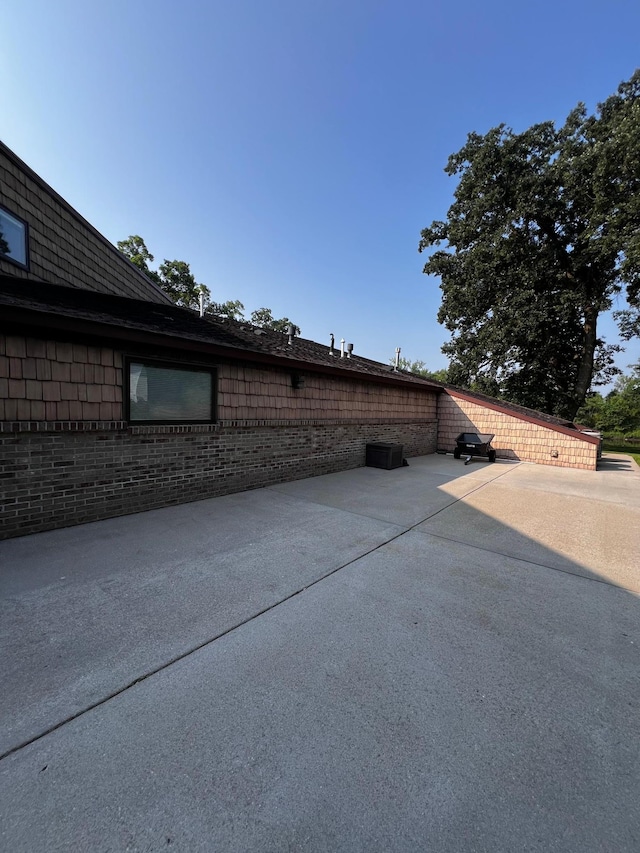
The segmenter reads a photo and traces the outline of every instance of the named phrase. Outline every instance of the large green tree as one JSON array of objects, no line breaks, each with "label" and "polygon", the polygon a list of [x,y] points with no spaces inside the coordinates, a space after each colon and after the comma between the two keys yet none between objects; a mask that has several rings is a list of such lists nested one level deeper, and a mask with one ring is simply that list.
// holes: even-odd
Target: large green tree
[{"label": "large green tree", "polygon": [[145,242],[141,236],[137,235],[130,235],[127,239],[118,242],[117,247],[120,252],[149,278],[160,286],[160,277],[158,273],[149,267],[149,264],[154,262],[154,257],[147,248]]},{"label": "large green tree", "polygon": [[126,239],[117,243],[118,250],[164,291],[177,305],[194,309],[198,309],[200,304],[200,294],[204,293],[206,305],[210,302],[210,291],[206,286],[197,282],[187,262],[176,260],[165,260],[159,266],[157,272],[148,265],[154,262],[154,257],[147,248],[144,239],[138,235],[131,235]]},{"label": "large green tree", "polygon": [[[204,295],[205,310],[207,314],[220,318],[241,321],[245,320],[243,303],[238,300],[230,300],[220,303],[211,300],[209,288],[197,282],[187,262],[176,260],[165,260],[159,266],[157,271],[149,267],[154,261],[154,257],[148,249],[143,238],[139,235],[130,235],[128,238],[117,243],[118,250],[126,257],[152,281],[158,285],[177,305],[197,310],[200,306],[200,294]],[[287,333],[290,321],[287,317],[276,319],[270,308],[261,308],[251,313],[250,322],[259,327]],[[300,335],[300,328],[294,324],[295,333]]]},{"label": "large green tree", "polygon": [[[267,308],[261,308],[251,312],[250,322],[254,325],[263,328],[284,333],[288,333],[288,328],[291,322],[287,316],[279,319],[274,318],[271,309]],[[299,335],[301,330],[297,325],[293,324],[295,334]]]},{"label": "large green tree", "polygon": [[440,277],[443,297],[438,319],[452,334],[442,351],[450,358],[449,381],[573,419],[592,384],[609,381],[617,371],[612,360],[617,347],[607,346],[596,328],[600,314],[610,309],[615,296],[625,290],[632,311],[619,316],[633,335],[633,318],[640,296],[640,70],[590,116],[580,103],[559,129],[551,122],[540,123],[519,134],[501,124],[484,135],[470,133],[464,147],[450,157],[445,172],[459,179],[446,221],[435,221],[422,232],[419,251],[438,247],[426,262],[423,272]]},{"label": "large green tree", "polygon": [[186,261],[172,260],[165,260],[158,268],[160,279],[160,285],[163,289],[177,305],[193,309],[198,309],[200,304],[200,295],[204,294],[205,306],[210,300],[210,291],[206,286],[197,282],[190,269],[190,265]]},{"label": "large green tree", "polygon": [[211,302],[207,307],[206,311],[207,313],[220,318],[242,321],[244,320],[244,304],[238,300],[229,300],[223,303]]}]

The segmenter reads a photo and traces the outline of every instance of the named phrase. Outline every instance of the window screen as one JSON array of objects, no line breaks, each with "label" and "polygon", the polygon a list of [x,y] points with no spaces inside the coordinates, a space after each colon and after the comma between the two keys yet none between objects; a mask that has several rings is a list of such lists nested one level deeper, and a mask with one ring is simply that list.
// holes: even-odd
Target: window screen
[{"label": "window screen", "polygon": [[130,361],[129,366],[129,421],[134,422],[138,421],[159,422],[211,422],[213,418],[213,375],[211,371],[158,365],[142,362]]},{"label": "window screen", "polygon": [[26,223],[0,206],[0,255],[10,259],[15,263],[27,269],[28,266],[27,227]]}]

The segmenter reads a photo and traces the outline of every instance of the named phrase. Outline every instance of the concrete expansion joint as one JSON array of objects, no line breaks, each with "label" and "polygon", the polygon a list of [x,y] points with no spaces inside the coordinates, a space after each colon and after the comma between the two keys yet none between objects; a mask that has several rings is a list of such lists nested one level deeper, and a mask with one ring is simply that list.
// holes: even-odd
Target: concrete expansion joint
[{"label": "concrete expansion joint", "polygon": [[[384,541],[333,569],[311,582],[216,635],[171,658],[164,663],[142,674],[106,696],[66,717],[37,734],[17,744],[0,755],[0,762],[93,710],[102,706],[143,682],[246,625],[305,592],[335,574],[393,542],[413,530],[421,524],[462,499],[458,497],[445,507],[422,518],[410,526],[405,527],[390,523],[399,531]],[[487,484],[483,482],[476,488],[471,490],[468,494],[474,493]],[[354,515],[371,518],[360,513],[350,513]],[[506,470],[499,478],[508,473]],[[340,510],[346,512],[350,510]]]},{"label": "concrete expansion joint", "polygon": [[426,536],[430,536],[445,541],[457,544],[486,553],[493,554],[540,568],[569,575],[583,580],[589,582],[593,582],[627,592],[638,597],[638,590],[617,584],[603,578],[591,577],[578,572],[569,570],[528,559],[524,557],[518,556],[471,543],[467,541],[446,536],[426,530],[421,530],[416,532]]},{"label": "concrete expansion joint", "polygon": [[173,657],[160,666],[156,667],[141,675],[104,697],[50,726],[41,732],[29,738],[0,754],[0,762],[70,723],[89,712],[104,705],[139,684],[199,651],[282,605],[359,560],[378,550],[403,535],[408,531],[401,528],[399,532],[365,552],[324,574],[313,582],[309,583],[270,605],[214,636]]},{"label": "concrete expansion joint", "polygon": [[[426,521],[431,519],[438,514],[463,500],[470,495],[475,493],[487,485],[495,482],[507,474],[517,466],[513,466],[503,472],[490,481],[481,483],[461,497],[451,499],[450,503],[419,520],[410,526],[404,527],[381,517],[348,509],[343,507],[332,507],[342,512],[358,517],[383,522],[394,526],[400,528],[403,532],[397,535],[402,535],[412,530]],[[323,506],[328,506],[324,502],[314,500],[305,496],[297,496],[297,499],[314,505]],[[278,491],[281,484],[275,484],[264,488]],[[389,542],[398,537],[392,537]],[[447,479],[445,474],[442,479]]]}]

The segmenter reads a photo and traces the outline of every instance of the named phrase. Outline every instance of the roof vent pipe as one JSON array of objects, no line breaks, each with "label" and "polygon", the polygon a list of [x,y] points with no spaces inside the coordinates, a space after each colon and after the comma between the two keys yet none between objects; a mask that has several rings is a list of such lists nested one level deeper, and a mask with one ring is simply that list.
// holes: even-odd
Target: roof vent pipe
[{"label": "roof vent pipe", "polygon": [[354,346],[353,343],[348,343],[347,346],[347,358],[351,358],[351,354],[352,354]]},{"label": "roof vent pipe", "polygon": [[335,338],[333,333],[330,333],[330,343],[329,354],[330,356],[334,356],[335,352],[334,347]]},{"label": "roof vent pipe", "polygon": [[398,372],[400,365],[400,357],[401,349],[400,347],[396,347],[395,354],[395,361],[394,370]]},{"label": "roof vent pipe", "polygon": [[294,336],[295,334],[295,327],[293,323],[289,323],[288,326],[287,330],[288,336],[288,344],[292,346]]},{"label": "roof vent pipe", "polygon": [[204,293],[201,289],[199,296],[199,306],[200,318],[204,317],[205,311],[205,300]]},{"label": "roof vent pipe", "polygon": [[340,357],[343,358],[345,357],[345,340],[343,337],[341,340],[341,352]]}]

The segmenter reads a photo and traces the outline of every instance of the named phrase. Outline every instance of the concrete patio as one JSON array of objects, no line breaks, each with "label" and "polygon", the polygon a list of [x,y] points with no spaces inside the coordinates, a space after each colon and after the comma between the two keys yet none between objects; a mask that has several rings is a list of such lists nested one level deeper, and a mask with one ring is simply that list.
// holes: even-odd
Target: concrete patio
[{"label": "concrete patio", "polygon": [[448,456],[427,456],[394,471],[365,468],[0,543],[0,715],[0,846],[6,851],[280,851],[636,851],[640,845],[640,470],[626,457],[610,458],[597,473],[505,462],[464,464]]}]

